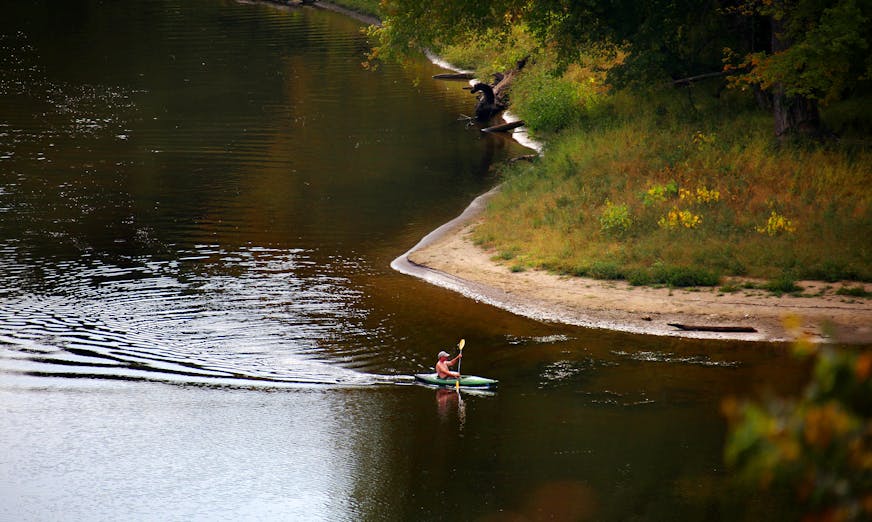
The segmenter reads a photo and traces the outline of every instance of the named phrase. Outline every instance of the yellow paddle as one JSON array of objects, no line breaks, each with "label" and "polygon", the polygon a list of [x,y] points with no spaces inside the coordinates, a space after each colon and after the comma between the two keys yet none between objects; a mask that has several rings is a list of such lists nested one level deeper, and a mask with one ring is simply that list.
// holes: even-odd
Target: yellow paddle
[{"label": "yellow paddle", "polygon": [[[458,362],[458,369],[457,367],[458,377],[455,384],[456,389],[459,393],[459,388],[460,370],[462,362],[462,356]],[[461,339],[458,345],[459,350],[461,355],[462,355],[462,351],[465,344],[465,339]]]}]

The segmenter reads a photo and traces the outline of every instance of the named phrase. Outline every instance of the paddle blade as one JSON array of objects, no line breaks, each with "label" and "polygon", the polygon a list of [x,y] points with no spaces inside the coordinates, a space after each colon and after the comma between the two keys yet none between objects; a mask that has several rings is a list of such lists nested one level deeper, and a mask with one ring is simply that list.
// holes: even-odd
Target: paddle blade
[{"label": "paddle blade", "polygon": [[[465,344],[465,339],[461,339],[459,343],[458,344],[459,351],[462,353],[463,348]],[[455,382],[455,388],[459,393],[459,377]],[[458,369],[457,367],[458,373],[459,373],[462,362],[462,358],[458,363]]]}]

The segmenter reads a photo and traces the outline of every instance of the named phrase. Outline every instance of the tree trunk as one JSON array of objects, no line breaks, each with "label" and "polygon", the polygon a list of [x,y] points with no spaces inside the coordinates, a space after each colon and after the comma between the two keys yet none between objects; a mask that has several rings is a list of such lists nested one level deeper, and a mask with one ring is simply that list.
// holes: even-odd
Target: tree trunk
[{"label": "tree trunk", "polygon": [[[784,86],[780,83],[771,86],[771,100],[774,119],[775,135],[779,138],[784,138],[795,135],[816,136],[820,134],[821,124],[817,101],[800,95],[786,95]],[[773,54],[781,52],[793,45],[786,33],[787,23],[786,17],[788,13],[784,12],[780,18],[775,16],[771,16],[771,50]]]},{"label": "tree trunk", "polygon": [[517,75],[525,66],[529,58],[528,56],[516,62],[516,67],[504,74],[494,86],[494,92],[497,102],[503,104],[504,106],[508,106],[508,92],[512,83]]},{"label": "tree trunk", "polygon": [[753,84],[752,87],[754,97],[758,107],[762,110],[767,112],[773,110],[773,105],[771,93],[762,89],[759,84]]},{"label": "tree trunk", "polygon": [[793,135],[818,136],[821,131],[820,117],[816,100],[801,96],[789,96],[785,94],[782,86],[779,84],[773,87],[772,108],[774,117],[775,133],[778,138],[785,138]]}]

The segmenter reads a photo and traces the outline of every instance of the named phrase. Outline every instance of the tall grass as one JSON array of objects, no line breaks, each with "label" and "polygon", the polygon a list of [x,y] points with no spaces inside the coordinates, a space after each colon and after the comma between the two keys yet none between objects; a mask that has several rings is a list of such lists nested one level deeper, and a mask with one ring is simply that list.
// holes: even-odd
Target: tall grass
[{"label": "tall grass", "polygon": [[[783,280],[785,273],[798,278],[872,280],[872,154],[868,149],[823,145],[804,146],[777,143],[772,137],[771,116],[757,110],[738,92],[723,93],[718,97],[697,86],[693,98],[671,88],[639,94],[624,92],[598,96],[595,112],[581,106],[568,120],[555,123],[552,129],[568,128],[549,137],[547,150],[539,163],[506,167],[504,189],[490,203],[484,223],[476,230],[477,241],[501,251],[514,251],[529,266],[563,273],[627,279],[640,284],[667,284],[675,286],[715,285],[721,275],[738,275]],[[514,99],[516,111],[537,110],[535,103],[521,96]]]}]

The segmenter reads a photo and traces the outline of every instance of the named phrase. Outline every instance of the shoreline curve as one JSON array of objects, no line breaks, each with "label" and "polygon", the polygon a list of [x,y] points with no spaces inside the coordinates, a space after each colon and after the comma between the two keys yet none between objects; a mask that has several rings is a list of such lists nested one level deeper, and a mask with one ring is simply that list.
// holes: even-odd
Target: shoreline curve
[{"label": "shoreline curve", "polygon": [[[758,342],[789,342],[800,338],[818,343],[872,344],[872,308],[866,300],[847,299],[826,290],[830,285],[817,281],[798,281],[812,296],[775,296],[761,290],[726,294],[716,289],[682,289],[634,287],[623,281],[606,281],[580,277],[558,275],[539,270],[516,272],[492,258],[495,253],[488,252],[474,243],[471,236],[490,198],[500,190],[498,186],[474,200],[460,215],[429,233],[405,253],[393,260],[390,266],[396,271],[461,294],[471,299],[535,320],[636,334],[716,340],[734,340]],[[750,327],[756,331],[707,331],[685,330],[674,327],[672,323],[713,327],[734,326]]]}]

